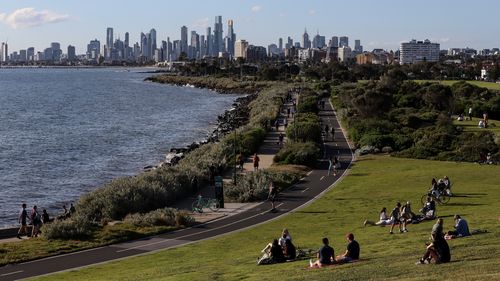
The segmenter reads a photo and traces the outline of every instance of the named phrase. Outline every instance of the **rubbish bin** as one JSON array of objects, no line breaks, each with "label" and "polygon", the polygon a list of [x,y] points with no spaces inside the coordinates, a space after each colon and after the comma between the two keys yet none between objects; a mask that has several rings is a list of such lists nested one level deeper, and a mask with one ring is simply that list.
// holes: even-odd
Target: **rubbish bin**
[{"label": "rubbish bin", "polygon": [[215,179],[215,196],[216,200],[218,200],[220,207],[220,208],[224,208],[224,203],[223,184],[223,178],[220,176],[216,176]]}]

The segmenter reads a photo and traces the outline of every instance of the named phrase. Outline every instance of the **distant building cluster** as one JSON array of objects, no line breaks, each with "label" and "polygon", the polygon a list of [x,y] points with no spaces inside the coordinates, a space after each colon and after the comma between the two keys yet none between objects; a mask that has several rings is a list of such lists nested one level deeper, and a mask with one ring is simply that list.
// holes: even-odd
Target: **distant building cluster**
[{"label": "distant building cluster", "polygon": [[478,51],[468,48],[452,48],[446,51],[440,50],[440,44],[427,40],[421,41],[413,40],[401,43],[399,50],[391,51],[380,49],[365,51],[359,39],[354,40],[354,47],[350,45],[349,36],[334,36],[327,38],[318,32],[311,38],[306,28],[299,41],[294,41],[291,37],[279,38],[277,44],[273,43],[266,47],[253,45],[248,40],[242,39],[237,40],[233,20],[227,20],[225,36],[222,16],[216,16],[213,27],[207,27],[205,34],[200,34],[193,30],[189,33],[187,26],[180,27],[180,39],[172,40],[168,37],[160,42],[157,37],[157,31],[153,28],[148,33],[140,32],[139,42],[132,43],[128,32],[124,33],[124,38],[116,37],[113,27],[106,28],[106,40],[102,43],[97,39],[91,40],[87,45],[86,54],[77,54],[75,46],[69,45],[64,52],[58,42],[51,43],[49,47],[37,51],[32,47],[10,53],[6,42],[1,43],[0,64],[26,65],[46,64],[57,65],[98,64],[104,63],[109,64],[137,63],[142,64],[167,63],[181,61],[190,61],[211,58],[220,58],[255,63],[263,61],[292,61],[300,63],[309,62],[330,62],[335,61],[351,64],[410,64],[422,62],[437,62],[444,56],[449,56],[452,63],[476,56],[491,56],[500,54],[499,48],[485,49]]}]

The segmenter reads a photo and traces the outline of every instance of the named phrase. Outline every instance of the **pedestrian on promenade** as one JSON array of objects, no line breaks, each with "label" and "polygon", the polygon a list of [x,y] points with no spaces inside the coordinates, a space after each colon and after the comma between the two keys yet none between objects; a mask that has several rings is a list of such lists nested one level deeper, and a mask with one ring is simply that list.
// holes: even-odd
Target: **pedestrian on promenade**
[{"label": "pedestrian on promenade", "polygon": [[253,162],[254,172],[258,171],[259,167],[259,163],[260,159],[257,154],[258,153],[254,153],[253,158]]},{"label": "pedestrian on promenade", "polygon": [[283,146],[284,135],[281,133],[279,135],[279,139],[278,144],[280,147]]},{"label": "pedestrian on promenade", "polygon": [[329,177],[334,168],[333,157],[334,156],[330,156],[328,160],[329,165],[328,170],[328,174],[327,174]]},{"label": "pedestrian on promenade", "polygon": [[69,211],[70,215],[74,215],[76,211],[75,207],[74,207],[73,203],[70,203],[70,207]]},{"label": "pedestrian on promenade", "polygon": [[34,204],[31,214],[31,221],[33,226],[32,230],[32,234],[31,237],[37,237],[40,232],[40,228],[42,223],[41,217],[37,210],[37,206],[35,205]]},{"label": "pedestrian on promenade", "polygon": [[23,235],[27,235],[27,219],[28,215],[26,209],[26,205],[24,202],[22,205],[22,208],[19,215],[18,221],[21,225],[18,231],[17,238],[22,239],[21,237],[21,233]]},{"label": "pedestrian on promenade", "polygon": [[275,206],[275,202],[274,204],[278,191],[277,193],[277,188],[272,180],[271,181],[269,186],[269,190],[268,199],[271,203],[271,210],[272,212],[276,211]]},{"label": "pedestrian on promenade", "polygon": [[284,118],[283,124],[284,126],[285,131],[287,128],[288,123],[287,118]]},{"label": "pedestrian on promenade", "polygon": [[48,213],[47,213],[46,209],[43,209],[42,214],[42,220],[43,224],[49,223],[50,222],[50,218]]}]

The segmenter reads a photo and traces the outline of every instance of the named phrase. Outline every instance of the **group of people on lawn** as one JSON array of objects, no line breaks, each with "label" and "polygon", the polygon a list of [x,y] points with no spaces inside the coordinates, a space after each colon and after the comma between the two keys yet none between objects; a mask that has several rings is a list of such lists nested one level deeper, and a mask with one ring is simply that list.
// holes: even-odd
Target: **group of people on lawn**
[{"label": "group of people on lawn", "polygon": [[[354,236],[351,232],[345,236],[348,242],[346,251],[342,254],[337,256],[334,255],[334,249],[329,245],[329,241],[326,237],[322,239],[323,245],[317,252],[317,260],[313,261],[311,258],[308,265],[312,268],[344,263],[351,262],[358,260],[360,255],[360,247],[358,242],[354,240]],[[297,257],[297,250],[292,242],[292,238],[287,228],[284,228],[281,237],[278,239],[274,239],[273,242],[268,244],[262,251],[271,263],[280,263],[288,261],[294,261]]]}]

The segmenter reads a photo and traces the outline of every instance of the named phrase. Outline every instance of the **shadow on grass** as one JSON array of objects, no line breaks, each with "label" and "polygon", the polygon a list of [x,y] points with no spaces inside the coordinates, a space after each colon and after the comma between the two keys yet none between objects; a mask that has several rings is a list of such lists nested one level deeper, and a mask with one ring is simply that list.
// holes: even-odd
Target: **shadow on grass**
[{"label": "shadow on grass", "polygon": [[482,206],[487,204],[477,203],[455,203],[451,202],[453,203],[447,203],[446,206]]},{"label": "shadow on grass", "polygon": [[331,213],[333,212],[325,211],[298,211],[294,213],[310,214],[322,214]]},{"label": "shadow on grass", "polygon": [[486,193],[456,193],[451,197],[459,197],[472,198],[476,198],[483,197],[489,195]]},{"label": "shadow on grass", "polygon": [[371,174],[365,173],[352,173],[348,175],[351,176],[360,176],[358,177],[364,176],[368,176]]}]

